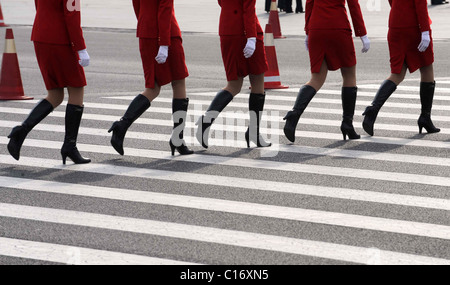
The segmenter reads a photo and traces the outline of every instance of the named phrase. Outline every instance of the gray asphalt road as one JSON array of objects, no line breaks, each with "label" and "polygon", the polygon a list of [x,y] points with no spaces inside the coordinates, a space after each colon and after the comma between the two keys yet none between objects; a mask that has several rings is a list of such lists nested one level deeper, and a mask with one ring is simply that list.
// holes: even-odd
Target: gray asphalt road
[{"label": "gray asphalt road", "polygon": [[[29,135],[18,163],[9,157],[6,150],[7,136],[13,126],[23,121],[36,101],[0,101],[0,264],[94,263],[171,264],[178,262],[206,264],[383,264],[450,263],[450,154],[450,123],[448,98],[450,78],[448,74],[450,41],[442,40],[435,42],[436,61],[435,68],[438,86],[433,114],[437,126],[443,128],[440,134],[419,135],[416,121],[420,112],[418,91],[419,73],[412,74],[384,107],[377,122],[376,137],[367,137],[361,127],[362,112],[372,99],[378,86],[389,74],[387,44],[383,38],[372,39],[372,50],[367,54],[358,54],[359,95],[355,125],[363,139],[356,141],[343,141],[339,129],[341,115],[339,71],[330,73],[327,83],[311,103],[299,123],[296,143],[292,145],[281,135],[282,117],[292,106],[299,87],[309,79],[309,64],[302,37],[290,37],[275,42],[282,83],[291,87],[286,90],[268,90],[266,105],[268,124],[264,129],[275,145],[271,154],[255,148],[246,149],[243,133],[246,126],[237,125],[227,133],[221,132],[217,123],[214,144],[206,151],[196,143],[191,146],[196,150],[195,156],[171,158],[169,151],[171,93],[169,85],[164,87],[161,95],[147,112],[130,128],[126,141],[126,155],[121,157],[110,147],[108,129],[114,120],[119,119],[133,97],[143,90],[143,78],[137,40],[132,30],[106,30],[86,29],[85,34],[92,63],[87,69],[86,107],[79,138],[79,150],[94,161],[91,165],[62,167],[58,149],[62,145],[64,106],[60,106]],[[225,82],[217,35],[192,33],[182,35],[190,76],[186,82],[190,101],[187,135],[193,137],[193,123]],[[31,27],[15,26],[14,31],[26,94],[38,100],[44,97],[45,90],[37,65],[30,37]],[[225,118],[246,118],[249,89],[247,80],[241,93],[226,110]],[[355,44],[358,51],[362,45],[356,38]],[[220,135],[229,136],[227,141],[220,140]]]}]

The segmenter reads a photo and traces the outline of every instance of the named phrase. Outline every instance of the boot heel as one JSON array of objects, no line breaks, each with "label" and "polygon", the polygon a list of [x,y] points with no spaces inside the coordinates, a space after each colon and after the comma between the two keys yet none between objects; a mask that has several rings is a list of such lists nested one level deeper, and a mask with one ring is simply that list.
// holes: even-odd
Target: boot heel
[{"label": "boot heel", "polygon": [[108,133],[110,133],[116,129],[117,123],[118,122],[114,122],[113,124],[108,131]]},{"label": "boot heel", "polygon": [[169,144],[171,149],[171,153],[173,157],[175,154],[176,147],[174,146],[171,140],[170,139]]},{"label": "boot heel", "polygon": [[346,138],[348,134],[347,131],[343,130],[341,130],[343,136],[343,140],[346,141]]},{"label": "boot heel", "polygon": [[62,157],[63,166],[64,165],[66,165],[66,162],[67,154],[63,154]]},{"label": "boot heel", "polygon": [[247,148],[250,148],[250,142],[249,133],[249,129],[248,129],[245,134],[245,139],[247,144]]}]

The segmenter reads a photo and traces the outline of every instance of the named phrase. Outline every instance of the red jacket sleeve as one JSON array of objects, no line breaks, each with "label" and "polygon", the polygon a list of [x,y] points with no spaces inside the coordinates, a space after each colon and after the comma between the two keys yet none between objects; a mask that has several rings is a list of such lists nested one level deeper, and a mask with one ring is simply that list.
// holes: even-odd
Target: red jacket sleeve
[{"label": "red jacket sleeve", "polygon": [[308,36],[309,33],[309,22],[311,17],[314,4],[314,0],[307,0],[306,4],[305,5],[305,31]]},{"label": "red jacket sleeve", "polygon": [[422,32],[431,30],[430,23],[431,21],[428,14],[427,0],[415,0],[416,13],[418,18],[419,27]]},{"label": "red jacket sleeve", "polygon": [[63,10],[64,8],[64,18],[69,37],[72,47],[76,51],[86,49],[85,43],[81,26],[81,13],[78,6],[72,6],[73,2],[72,0],[65,0]]},{"label": "red jacket sleeve", "polygon": [[158,12],[158,19],[159,39],[159,43],[160,45],[169,46],[171,41],[171,25],[173,6],[173,0],[161,0],[159,5]]},{"label": "red jacket sleeve", "polygon": [[218,0],[218,3],[220,7],[221,5],[221,0]]},{"label": "red jacket sleeve", "polygon": [[140,8],[140,0],[133,0],[133,7],[137,18],[139,18]]},{"label": "red jacket sleeve", "polygon": [[244,0],[243,6],[244,28],[245,34],[247,38],[253,38],[257,37],[256,18],[256,10],[255,8],[256,4],[256,0]]},{"label": "red jacket sleeve", "polygon": [[353,24],[355,35],[359,37],[366,35],[367,33],[360,6],[358,0],[347,0]]}]

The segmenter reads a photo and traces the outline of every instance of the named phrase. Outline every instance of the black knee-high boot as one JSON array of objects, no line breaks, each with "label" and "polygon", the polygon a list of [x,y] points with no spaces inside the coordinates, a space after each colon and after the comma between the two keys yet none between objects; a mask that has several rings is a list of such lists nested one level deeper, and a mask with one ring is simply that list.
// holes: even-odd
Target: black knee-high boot
[{"label": "black knee-high boot", "polygon": [[379,111],[384,104],[390,96],[394,93],[397,88],[397,86],[394,82],[389,80],[385,80],[380,87],[373,101],[371,106],[366,107],[365,111],[363,114],[364,118],[363,123],[363,128],[369,135],[374,136],[374,124],[376,120]]},{"label": "black knee-high boot", "polygon": [[66,110],[65,121],[65,136],[64,143],[61,150],[62,159],[64,164],[66,164],[66,158],[68,157],[76,164],[83,164],[91,162],[91,160],[82,157],[79,152],[76,146],[77,138],[83,112],[84,107],[70,104],[67,104]]},{"label": "black knee-high boot", "polygon": [[187,155],[195,153],[186,146],[184,139],[184,132],[186,121],[188,107],[189,103],[189,99],[187,98],[185,99],[173,99],[172,104],[173,121],[174,125],[172,136],[169,143],[171,149],[172,154],[173,156],[176,149],[181,155]]},{"label": "black knee-high boot", "polygon": [[150,106],[150,101],[146,97],[141,94],[139,94],[130,104],[127,110],[122,118],[118,121],[114,122],[112,126],[108,131],[113,133],[111,140],[111,144],[114,148],[120,155],[124,155],[123,144],[126,132],[133,122],[143,114]]},{"label": "black knee-high boot", "polygon": [[12,131],[8,137],[10,140],[7,146],[9,153],[18,161],[20,157],[20,151],[23,143],[26,137],[31,130],[47,116],[52,112],[54,108],[49,101],[43,99],[36,105],[22,125],[14,127]]},{"label": "black knee-high boot", "polygon": [[435,133],[440,132],[440,129],[435,127],[431,119],[431,112],[433,101],[435,89],[435,82],[421,82],[420,87],[420,94],[421,106],[422,106],[421,110],[421,114],[418,120],[419,132],[421,134],[424,127],[428,133]]},{"label": "black knee-high boot", "polygon": [[294,142],[295,140],[295,133],[298,122],[301,116],[308,105],[317,92],[314,88],[308,85],[304,85],[300,90],[297,97],[296,101],[292,110],[288,112],[284,119],[286,122],[284,129],[285,136],[287,137],[289,141]]},{"label": "black knee-high boot", "polygon": [[233,95],[229,92],[225,90],[222,90],[217,93],[215,97],[211,103],[205,115],[200,118],[196,124],[198,127],[196,137],[199,142],[204,148],[208,148],[208,143],[210,128],[214,121],[223,110],[233,99]]},{"label": "black knee-high boot", "polygon": [[265,94],[261,94],[251,93],[249,99],[249,109],[250,117],[249,126],[245,134],[245,138],[247,143],[247,147],[250,147],[250,140],[258,146],[256,147],[267,147],[271,146],[271,143],[264,140],[260,134],[260,123],[263,109],[264,109],[265,98]]},{"label": "black knee-high boot", "polygon": [[342,87],[342,93],[341,93],[343,112],[343,120],[341,125],[341,129],[343,137],[345,141],[347,135],[351,139],[360,139],[360,135],[355,132],[353,125],[353,120],[355,109],[357,94],[357,87]]}]

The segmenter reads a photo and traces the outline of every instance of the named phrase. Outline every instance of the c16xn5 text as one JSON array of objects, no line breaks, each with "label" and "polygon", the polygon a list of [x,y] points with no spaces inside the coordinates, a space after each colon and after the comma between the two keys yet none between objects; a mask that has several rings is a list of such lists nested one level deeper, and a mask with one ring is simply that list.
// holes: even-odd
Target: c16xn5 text
[{"label": "c16xn5 text", "polygon": [[229,280],[265,280],[269,278],[269,274],[268,270],[226,270],[222,273],[217,273],[213,271],[192,271],[189,269],[186,271],[181,272],[180,279],[183,280],[207,280],[210,282],[215,278],[223,278]]}]

